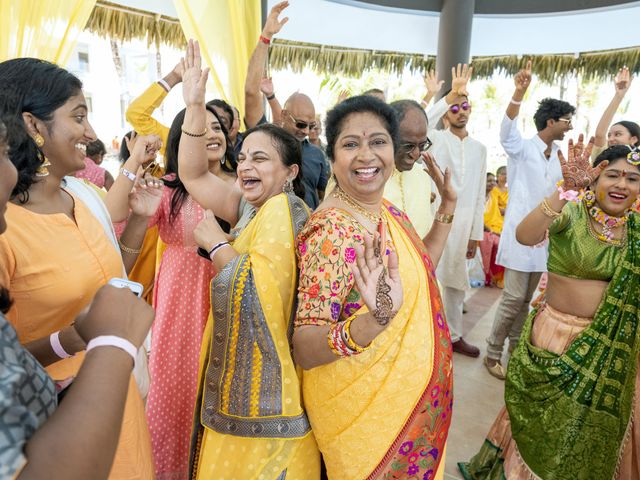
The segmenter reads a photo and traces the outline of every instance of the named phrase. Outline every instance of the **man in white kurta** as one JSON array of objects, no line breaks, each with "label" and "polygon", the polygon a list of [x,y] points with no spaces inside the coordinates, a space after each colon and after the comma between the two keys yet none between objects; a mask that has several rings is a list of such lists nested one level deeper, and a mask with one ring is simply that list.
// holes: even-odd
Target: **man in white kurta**
[{"label": "man in white kurta", "polygon": [[486,158],[486,147],[478,141],[469,136],[466,127],[471,111],[471,107],[466,96],[445,96],[433,106],[428,113],[429,124],[434,126],[444,114],[449,128],[442,130],[431,129],[429,136],[433,143],[432,153],[439,166],[444,170],[449,167],[452,175],[451,180],[458,196],[456,208],[451,231],[437,269],[437,276],[442,288],[445,313],[449,327],[454,351],[472,357],[477,357],[480,352],[478,348],[465,342],[463,338],[463,305],[466,291],[470,288],[466,260],[475,256],[479,243],[483,238],[483,222],[487,165]]},{"label": "man in white kurta", "polygon": [[541,101],[534,118],[538,133],[530,139],[524,139],[517,128],[520,105],[531,79],[531,70],[522,70],[515,77],[516,88],[507,110],[500,129],[500,141],[508,157],[509,198],[496,263],[505,266],[504,287],[489,338],[486,357],[484,363],[491,375],[504,380],[506,374],[501,362],[505,339],[509,338],[509,351],[513,351],[518,341],[529,310],[529,305],[542,273],[546,271],[547,255],[546,242],[536,247],[524,246],[517,242],[515,232],[518,225],[526,215],[539,205],[543,198],[554,192],[556,182],[563,178],[558,157],[559,148],[555,142],[564,138],[566,132],[571,129],[571,117],[575,111],[574,107],[564,101],[547,98]]}]

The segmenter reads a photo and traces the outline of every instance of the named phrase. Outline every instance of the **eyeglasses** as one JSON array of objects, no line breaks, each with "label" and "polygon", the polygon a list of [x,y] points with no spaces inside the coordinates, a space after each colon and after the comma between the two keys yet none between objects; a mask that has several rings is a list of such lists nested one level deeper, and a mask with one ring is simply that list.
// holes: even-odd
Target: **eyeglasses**
[{"label": "eyeglasses", "polygon": [[557,121],[565,122],[569,128],[570,127],[572,126],[572,119],[562,118],[558,118]]},{"label": "eyeglasses", "polygon": [[317,125],[315,121],[310,123],[303,121],[295,119],[289,112],[288,114],[289,116],[295,125],[297,129],[303,130],[307,129],[311,130],[315,129],[316,125]]},{"label": "eyeglasses", "polygon": [[449,109],[453,114],[455,114],[459,113],[462,108],[463,111],[467,111],[470,110],[471,106],[469,102],[465,101],[460,104],[461,105],[455,104],[450,106]]},{"label": "eyeglasses", "polygon": [[402,143],[399,148],[402,153],[408,154],[412,152],[416,147],[420,153],[428,150],[432,146],[432,142],[428,137],[425,141],[418,144],[412,143]]}]

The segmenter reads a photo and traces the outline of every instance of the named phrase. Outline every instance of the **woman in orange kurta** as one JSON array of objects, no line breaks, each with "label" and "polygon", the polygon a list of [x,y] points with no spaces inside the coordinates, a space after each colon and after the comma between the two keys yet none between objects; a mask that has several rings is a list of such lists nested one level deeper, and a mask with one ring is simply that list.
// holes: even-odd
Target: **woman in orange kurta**
[{"label": "woman in orange kurta", "polygon": [[[59,342],[66,352],[73,354],[84,349],[84,344],[72,325],[75,318],[89,303],[98,289],[112,278],[123,276],[123,258],[110,239],[112,231],[104,206],[94,192],[75,179],[66,176],[83,167],[86,145],[96,137],[87,119],[87,108],[79,80],[67,71],[47,62],[34,59],[22,58],[0,63],[0,83],[8,94],[0,96],[0,113],[6,120],[10,136],[10,158],[18,169],[19,179],[6,213],[10,226],[0,241],[0,284],[9,287],[14,303],[7,316],[17,332],[20,340],[39,359],[56,358],[48,336],[59,331]],[[110,478],[123,479],[149,479],[154,477],[149,438],[141,397],[132,376],[130,383],[118,448]],[[84,355],[80,353],[51,364],[47,369],[54,380],[63,381],[77,374]],[[127,246],[135,249],[141,243],[147,218],[130,223],[122,238],[123,242],[132,240],[131,230],[139,230],[136,242]],[[100,415],[100,406],[96,405],[96,415]],[[132,258],[127,254],[126,262],[132,263]]]}]

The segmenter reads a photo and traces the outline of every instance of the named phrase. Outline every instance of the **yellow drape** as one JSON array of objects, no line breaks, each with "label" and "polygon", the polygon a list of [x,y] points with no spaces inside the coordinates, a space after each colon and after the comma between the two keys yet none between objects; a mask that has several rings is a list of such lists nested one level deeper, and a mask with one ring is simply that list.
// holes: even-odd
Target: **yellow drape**
[{"label": "yellow drape", "polygon": [[96,0],[0,0],[0,61],[18,57],[35,57],[54,62],[62,66],[66,65],[75,46],[78,36],[83,30],[94,7]]},{"label": "yellow drape", "polygon": [[240,112],[240,118],[244,118],[244,85],[249,59],[257,43],[260,33],[261,6],[259,0],[174,0],[175,5],[185,36],[199,41],[204,60],[211,70],[210,78],[213,82],[215,93],[236,107]]}]

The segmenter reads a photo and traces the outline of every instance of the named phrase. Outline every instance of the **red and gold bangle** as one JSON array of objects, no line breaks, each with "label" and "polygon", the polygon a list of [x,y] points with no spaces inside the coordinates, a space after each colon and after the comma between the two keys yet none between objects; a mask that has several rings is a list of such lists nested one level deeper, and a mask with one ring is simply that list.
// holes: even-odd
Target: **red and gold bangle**
[{"label": "red and gold bangle", "polygon": [[357,344],[354,340],[352,336],[350,331],[351,323],[356,319],[356,315],[353,315],[344,322],[342,330],[344,339],[346,344],[348,348],[357,354],[365,351],[370,345],[362,346]]},{"label": "red and gold bangle", "polygon": [[343,322],[336,322],[331,325],[328,334],[328,343],[329,347],[334,354],[339,357],[348,357],[354,354],[356,352],[351,351],[347,345],[344,341],[342,332],[344,324]]},{"label": "red and gold bangle", "polygon": [[269,38],[265,37],[262,35],[260,35],[259,40],[261,42],[267,45],[270,45],[271,41]]}]

